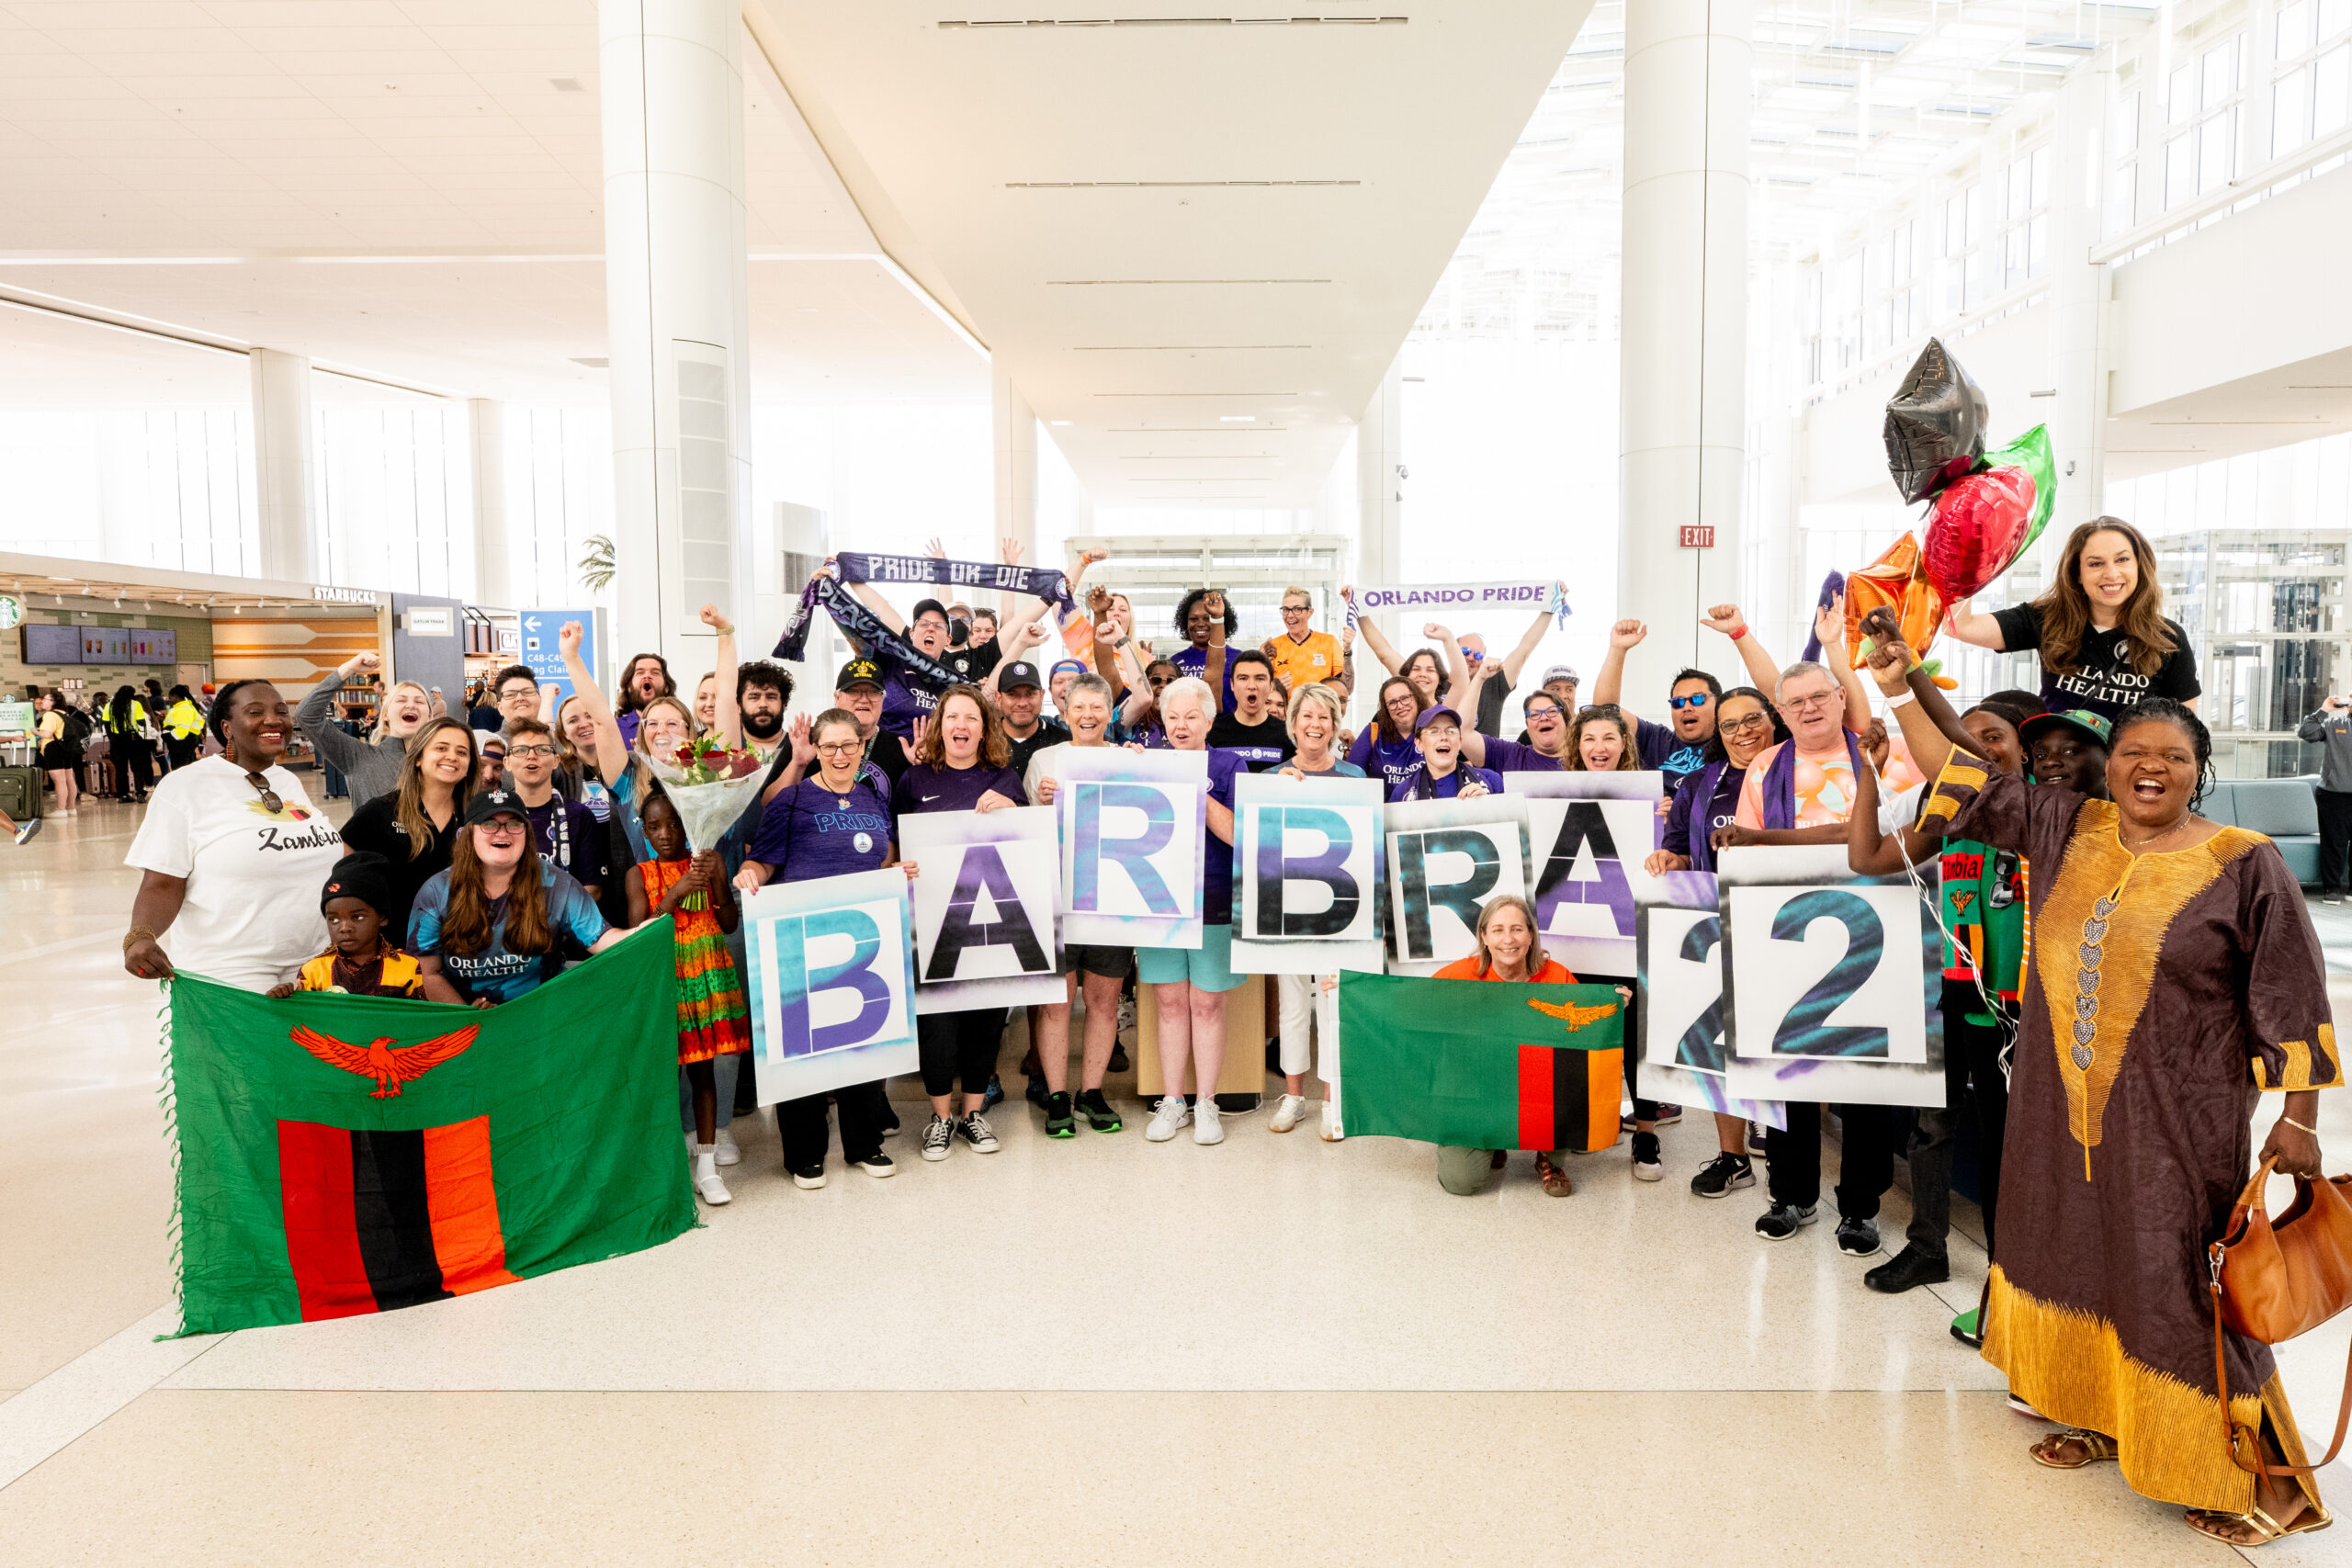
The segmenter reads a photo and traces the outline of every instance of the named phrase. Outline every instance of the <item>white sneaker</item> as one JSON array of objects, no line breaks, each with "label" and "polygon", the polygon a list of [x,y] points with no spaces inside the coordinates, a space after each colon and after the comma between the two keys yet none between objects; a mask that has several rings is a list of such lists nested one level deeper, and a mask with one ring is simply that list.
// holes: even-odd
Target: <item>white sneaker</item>
[{"label": "white sneaker", "polygon": [[731,1201],[731,1194],[716,1171],[714,1155],[707,1148],[698,1145],[695,1156],[694,1183],[699,1195],[705,1202],[713,1206],[722,1206]]},{"label": "white sneaker", "polygon": [[1304,1118],[1306,1111],[1306,1101],[1303,1096],[1285,1093],[1279,1098],[1274,1112],[1268,1124],[1268,1131],[1276,1134],[1283,1134],[1295,1129]]},{"label": "white sneaker", "polygon": [[947,1158],[951,1149],[955,1122],[934,1114],[926,1124],[921,1142],[921,1157],[927,1162],[938,1162]]},{"label": "white sneaker", "polygon": [[1180,1094],[1168,1094],[1161,1098],[1146,1130],[1145,1136],[1148,1142],[1165,1142],[1172,1140],[1178,1131],[1193,1120],[1193,1111]]},{"label": "white sneaker", "polygon": [[741,1155],[740,1148],[733,1138],[729,1128],[720,1127],[717,1132],[715,1146],[717,1165],[721,1168],[730,1167],[741,1162]]},{"label": "white sneaker", "polygon": [[1221,1143],[1224,1139],[1219,1110],[1213,1095],[1203,1095],[1196,1105],[1194,1122],[1194,1141],[1196,1145],[1214,1145]]},{"label": "white sneaker", "polygon": [[1345,1137],[1339,1105],[1328,1097],[1323,1102],[1320,1120],[1319,1134],[1322,1140],[1328,1142],[1342,1141]]}]

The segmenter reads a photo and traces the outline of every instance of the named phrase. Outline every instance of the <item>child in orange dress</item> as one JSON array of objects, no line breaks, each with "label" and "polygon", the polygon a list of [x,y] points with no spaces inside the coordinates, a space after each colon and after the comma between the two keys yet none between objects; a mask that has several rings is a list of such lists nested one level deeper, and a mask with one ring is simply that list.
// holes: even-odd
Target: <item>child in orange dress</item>
[{"label": "child in orange dress", "polygon": [[732,1201],[716,1166],[717,1110],[715,1057],[749,1051],[752,1043],[746,995],[723,938],[739,925],[739,912],[721,859],[716,852],[691,853],[682,819],[665,795],[650,790],[639,807],[640,822],[654,857],[628,870],[626,883],[631,927],[665,915],[673,921],[677,1002],[678,1058],[688,1077],[695,1125],[694,1184],[706,1202],[718,1206]]}]

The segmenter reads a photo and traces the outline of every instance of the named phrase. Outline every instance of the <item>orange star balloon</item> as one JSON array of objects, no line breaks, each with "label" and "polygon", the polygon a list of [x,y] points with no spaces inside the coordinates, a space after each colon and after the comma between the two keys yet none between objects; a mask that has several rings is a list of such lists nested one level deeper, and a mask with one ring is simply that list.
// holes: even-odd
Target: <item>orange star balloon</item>
[{"label": "orange star balloon", "polygon": [[1941,594],[1927,580],[1923,555],[1915,534],[1905,533],[1873,563],[1848,575],[1844,592],[1845,632],[1849,660],[1860,662],[1861,617],[1882,605],[1892,609],[1901,628],[1903,638],[1915,656],[1923,657],[1941,627],[1945,606]]}]

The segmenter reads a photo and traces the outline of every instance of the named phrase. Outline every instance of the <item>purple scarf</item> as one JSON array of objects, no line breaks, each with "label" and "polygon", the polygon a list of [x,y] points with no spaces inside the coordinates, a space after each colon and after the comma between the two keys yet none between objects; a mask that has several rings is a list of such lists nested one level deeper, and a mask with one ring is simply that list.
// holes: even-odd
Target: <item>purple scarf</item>
[{"label": "purple scarf", "polygon": [[[1797,744],[1793,737],[1781,746],[1762,784],[1762,800],[1766,829],[1788,829],[1794,827],[1793,775],[1797,758]],[[1839,729],[1856,781],[1867,764],[1851,730]]]},{"label": "purple scarf", "polygon": [[1727,759],[1707,764],[1681,786],[1693,791],[1688,810],[1687,829],[1691,871],[1712,873],[1715,868],[1713,858],[1711,812],[1714,793],[1729,763]]}]

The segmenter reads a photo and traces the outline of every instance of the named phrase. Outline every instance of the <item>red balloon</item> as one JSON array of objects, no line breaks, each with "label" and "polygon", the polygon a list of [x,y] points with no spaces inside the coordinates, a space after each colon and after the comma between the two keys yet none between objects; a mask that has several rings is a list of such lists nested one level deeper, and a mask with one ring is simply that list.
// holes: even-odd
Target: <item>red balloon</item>
[{"label": "red balloon", "polygon": [[1923,540],[1924,575],[1948,603],[1973,596],[2007,569],[2021,547],[2031,521],[2035,496],[2035,484],[2026,469],[2012,466],[1964,477],[1937,494]]}]

